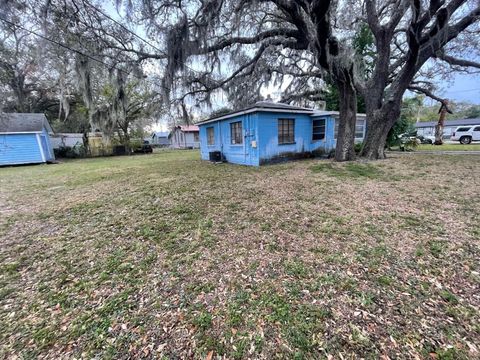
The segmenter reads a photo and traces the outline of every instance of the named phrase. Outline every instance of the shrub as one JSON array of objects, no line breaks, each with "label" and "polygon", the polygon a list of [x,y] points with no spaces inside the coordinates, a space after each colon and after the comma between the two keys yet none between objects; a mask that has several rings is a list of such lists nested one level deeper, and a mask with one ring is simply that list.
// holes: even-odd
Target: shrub
[{"label": "shrub", "polygon": [[72,147],[68,146],[64,146],[57,148],[59,149],[54,149],[54,154],[56,158],[81,158],[86,156],[86,151],[85,146],[81,144],[76,145]]},{"label": "shrub", "polygon": [[54,154],[56,158],[66,158],[67,156],[67,152],[71,150],[71,147],[65,146],[54,149]]},{"label": "shrub", "polygon": [[137,149],[142,148],[143,142],[143,140],[139,139],[133,139],[129,141],[128,147],[133,150]]}]

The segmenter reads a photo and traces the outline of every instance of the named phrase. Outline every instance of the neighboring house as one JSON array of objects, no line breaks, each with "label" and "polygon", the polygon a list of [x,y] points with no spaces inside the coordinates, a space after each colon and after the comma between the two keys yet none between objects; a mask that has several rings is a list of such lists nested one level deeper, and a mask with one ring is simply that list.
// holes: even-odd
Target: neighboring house
[{"label": "neighboring house", "polygon": [[51,135],[50,134],[50,139],[53,149],[58,149],[64,147],[70,147],[72,148],[76,146],[83,145],[84,145],[83,137],[83,133],[56,133]]},{"label": "neighboring house", "polygon": [[170,144],[172,148],[179,149],[187,149],[198,148],[200,147],[199,136],[199,127],[196,125],[183,125],[179,126],[175,126],[169,135]]},{"label": "neighboring house", "polygon": [[[200,130],[200,140],[201,158],[205,160],[210,159],[210,153],[220,152],[224,160],[232,163],[256,166],[282,159],[306,157],[316,153],[327,153],[336,147],[337,120],[339,112],[321,111],[279,103],[265,102],[258,102],[250,107],[198,123]],[[356,141],[362,141],[365,135],[366,125],[365,115],[357,114]]]},{"label": "neighboring house", "polygon": [[[444,126],[443,134],[443,138],[447,140],[451,138],[452,134],[458,126],[469,126],[480,125],[480,119],[476,118],[477,119],[469,119],[449,120],[445,121]],[[438,121],[431,121],[429,122],[419,122],[415,123],[415,127],[417,130],[417,135],[428,136],[435,136],[435,127],[438,123]]]},{"label": "neighboring house", "polygon": [[7,165],[43,163],[55,160],[52,146],[50,142],[49,134],[54,133],[48,122],[44,114],[8,113],[0,113],[0,166]]},{"label": "neighboring house", "polygon": [[170,145],[169,137],[168,139],[169,133],[167,132],[153,132],[150,138],[144,140],[148,140],[151,145],[158,146],[166,146]]}]

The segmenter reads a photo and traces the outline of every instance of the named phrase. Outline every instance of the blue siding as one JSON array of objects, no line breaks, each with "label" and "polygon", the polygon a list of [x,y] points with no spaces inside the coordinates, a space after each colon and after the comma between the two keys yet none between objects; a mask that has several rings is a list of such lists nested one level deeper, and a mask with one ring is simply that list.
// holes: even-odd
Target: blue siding
[{"label": "blue siding", "polygon": [[[327,152],[334,147],[334,120],[331,116],[317,117],[315,119],[326,119],[326,130],[325,139],[321,140],[312,140],[313,128],[313,118],[309,115],[305,114],[287,113],[267,113],[263,112],[259,114],[258,130],[260,146],[260,163],[267,162],[277,158],[305,154],[320,150]],[[278,144],[278,120],[282,118],[294,119],[294,130],[295,140],[294,144]]]},{"label": "blue siding", "polygon": [[28,164],[29,163],[41,163],[43,161],[35,132],[28,134],[0,134],[0,165]]},{"label": "blue siding", "polygon": [[[321,149],[326,152],[333,150],[336,146],[336,139],[334,139],[335,125],[335,119],[331,116],[313,116],[312,120],[322,119],[326,119],[326,134],[325,139],[318,141],[313,142],[312,147],[312,151],[319,149]],[[312,123],[312,132],[313,130],[313,121]]]},{"label": "blue siding", "polygon": [[[55,159],[53,150],[47,130],[44,127],[41,133],[23,133],[0,134],[0,166],[4,165],[8,165],[42,163],[46,161],[51,161]],[[42,156],[42,150],[45,159],[45,161]]]},{"label": "blue siding", "polygon": [[[247,165],[259,165],[258,146],[256,148],[252,146],[252,141],[257,141],[257,114],[248,114],[206,124],[200,126],[200,138],[201,158],[205,160],[209,160],[209,152],[216,151],[221,151],[226,161],[233,163]],[[232,144],[230,124],[241,121],[242,126],[243,144]],[[213,145],[208,145],[207,140],[207,128],[213,128],[215,141]]]},{"label": "blue siding", "polygon": [[[320,150],[327,152],[335,147],[334,133],[335,119],[329,115],[313,117],[307,114],[271,112],[256,112],[200,125],[200,137],[201,159],[209,160],[209,151],[221,151],[226,160],[232,163],[257,166],[282,157],[294,157]],[[278,144],[278,120],[282,118],[295,119],[295,144]],[[230,123],[242,121],[243,139],[242,145],[231,144]],[[325,119],[325,139],[312,141],[313,125],[313,119]],[[214,128],[214,145],[208,145],[207,128]]]}]

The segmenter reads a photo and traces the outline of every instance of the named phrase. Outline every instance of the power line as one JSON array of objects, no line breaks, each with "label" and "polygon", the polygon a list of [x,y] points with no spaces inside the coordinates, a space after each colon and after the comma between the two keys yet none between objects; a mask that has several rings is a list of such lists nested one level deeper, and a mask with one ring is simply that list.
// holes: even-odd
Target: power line
[{"label": "power line", "polygon": [[[102,10],[96,6],[86,0],[83,2],[104,16],[120,26],[120,27],[147,44],[153,48],[158,51],[164,56],[168,56],[168,54],[163,50],[154,45],[150,42],[133,31],[129,29],[124,25],[107,14]],[[194,69],[186,64],[183,64],[185,67],[198,74],[203,75],[203,73],[199,71]],[[214,79],[210,79],[218,85],[222,86],[222,82]],[[177,59],[173,59],[177,64],[182,65]]]},{"label": "power line", "polygon": [[[70,47],[58,41],[47,37],[32,30],[26,28],[21,25],[16,24],[6,19],[0,17],[0,21],[1,20],[8,24],[12,26],[17,27],[29,33],[54,44],[61,47],[73,52],[86,57],[109,68],[112,68],[121,72],[127,75],[128,77],[131,73],[119,68],[114,65],[111,66],[103,61],[81,51]],[[166,90],[171,91],[171,89],[165,86],[150,82],[156,86],[159,86]],[[140,80],[149,81],[145,78],[136,76],[135,74],[131,74],[136,78]]]},{"label": "power line", "polygon": [[480,91],[480,88],[475,88],[477,89],[469,89],[463,90],[451,91],[447,90],[446,93],[454,94],[456,93],[465,92],[476,91]]},{"label": "power line", "polygon": [[142,37],[129,29],[124,25],[107,14],[102,10],[101,9],[85,0],[84,3],[86,4],[95,10],[99,13],[106,17],[110,20],[119,25],[120,27],[133,35],[147,44],[155,49],[161,53],[163,54],[161,55],[167,56],[166,52],[165,52]]}]

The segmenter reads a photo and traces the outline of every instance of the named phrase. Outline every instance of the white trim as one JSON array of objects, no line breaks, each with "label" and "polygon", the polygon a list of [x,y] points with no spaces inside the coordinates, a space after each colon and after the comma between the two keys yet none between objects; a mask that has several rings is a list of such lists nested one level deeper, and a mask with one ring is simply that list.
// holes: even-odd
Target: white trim
[{"label": "white trim", "polygon": [[216,118],[204,121],[194,124],[199,126],[214,122],[247,114],[255,112],[263,112],[286,113],[296,113],[307,114],[311,115],[314,110],[295,110],[287,109],[263,108],[255,107],[250,109],[229,114]]},{"label": "white trim", "polygon": [[43,132],[41,131],[27,131],[23,132],[0,132],[0,134],[4,135],[7,134],[40,134]]},{"label": "white trim", "polygon": [[43,162],[46,162],[46,159],[42,144],[41,142],[40,135],[38,132],[36,135],[38,146],[39,144],[39,150],[40,148],[41,155]]},{"label": "white trim", "polygon": [[[310,116],[313,118],[329,116],[337,117],[341,114],[337,111],[326,111],[323,113],[314,113]],[[361,113],[357,113],[356,116],[358,118],[362,118],[360,119],[366,118],[366,114]]]}]

